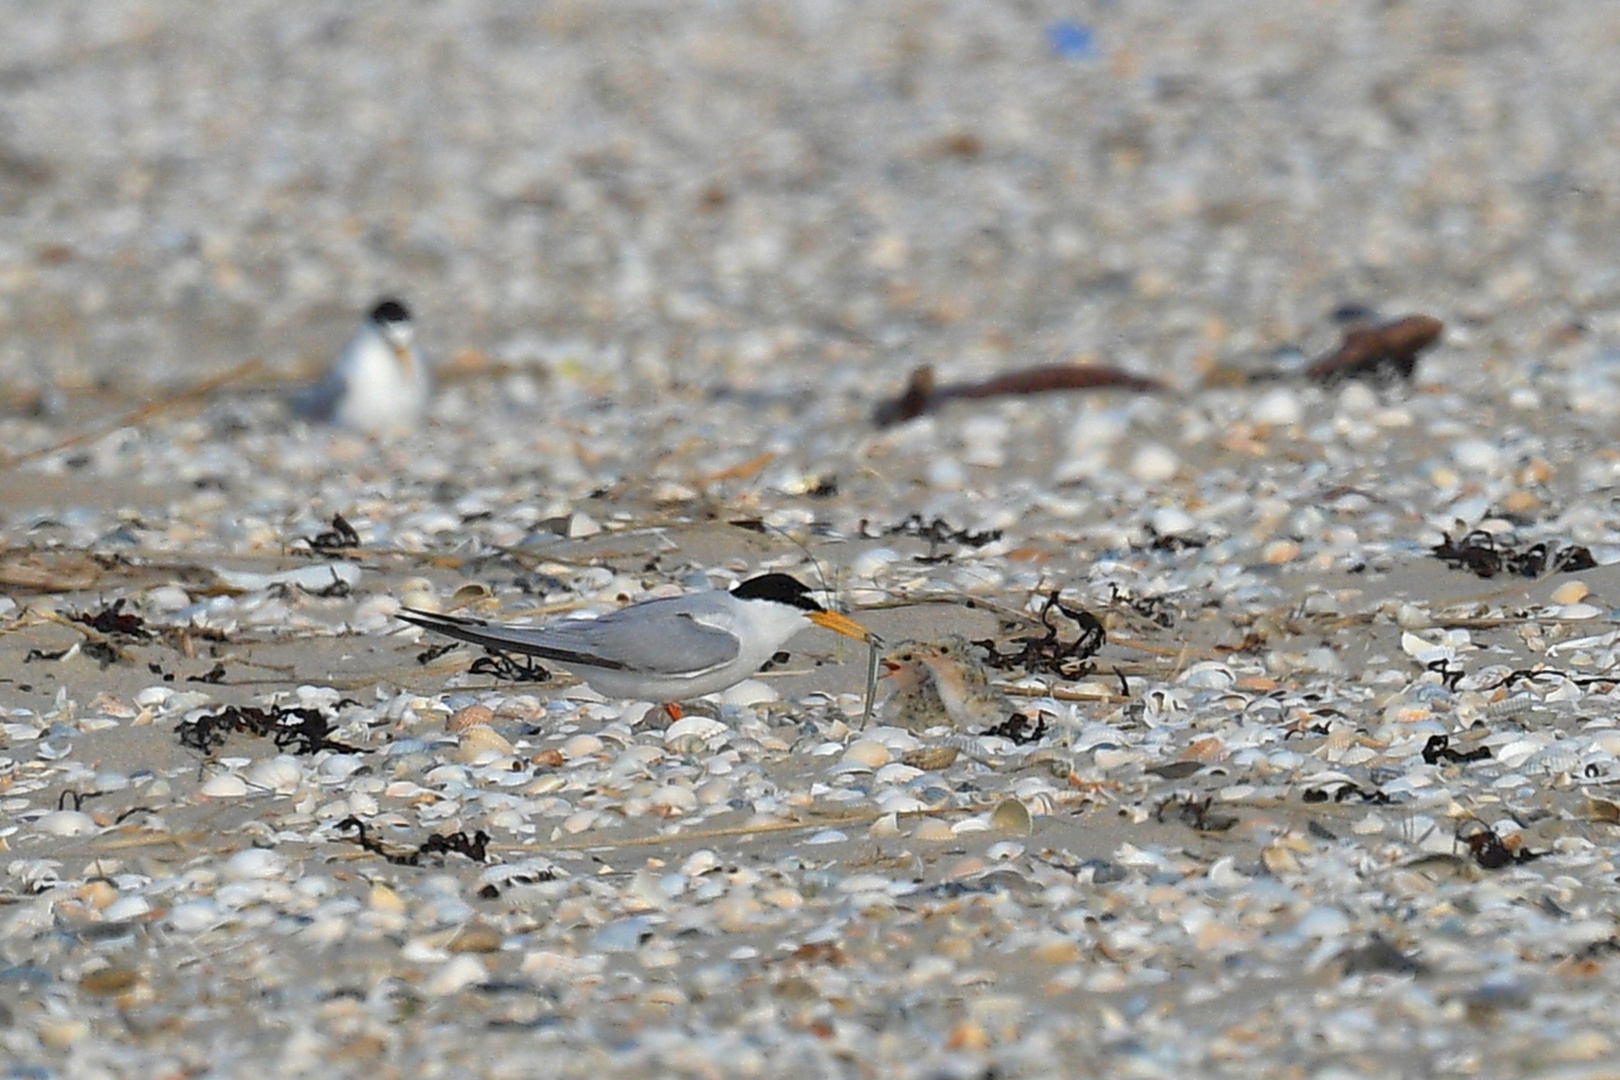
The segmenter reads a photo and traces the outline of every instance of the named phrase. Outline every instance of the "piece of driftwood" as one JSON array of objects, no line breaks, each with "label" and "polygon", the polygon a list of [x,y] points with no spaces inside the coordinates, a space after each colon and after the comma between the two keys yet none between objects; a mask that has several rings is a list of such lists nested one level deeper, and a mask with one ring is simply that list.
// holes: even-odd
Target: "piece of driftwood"
[{"label": "piece of driftwood", "polygon": [[1346,331],[1338,349],[1310,365],[1304,373],[1313,380],[1331,383],[1352,379],[1369,379],[1377,381],[1411,380],[1418,356],[1438,341],[1444,328],[1440,320],[1426,315],[1410,315],[1394,321],[1375,326],[1353,328]]},{"label": "piece of driftwood", "polygon": [[78,591],[94,587],[104,576],[107,568],[88,552],[19,548],[0,549],[0,587],[13,591],[49,593]]},{"label": "piece of driftwood", "polygon": [[124,427],[132,426],[183,406],[196,403],[224,387],[242,381],[258,370],[258,359],[252,359],[231,370],[137,407],[114,419],[51,444],[19,453],[0,456],[0,468],[9,468],[53,453],[89,443]]},{"label": "piece of driftwood", "polygon": [[883,402],[874,410],[873,421],[879,428],[905,422],[938,408],[943,402],[953,399],[973,399],[1076,390],[1119,389],[1148,393],[1166,390],[1163,383],[1111,368],[1098,366],[1052,365],[1015,370],[980,381],[938,385],[931,365],[922,365],[914,370],[904,391],[895,398]]}]

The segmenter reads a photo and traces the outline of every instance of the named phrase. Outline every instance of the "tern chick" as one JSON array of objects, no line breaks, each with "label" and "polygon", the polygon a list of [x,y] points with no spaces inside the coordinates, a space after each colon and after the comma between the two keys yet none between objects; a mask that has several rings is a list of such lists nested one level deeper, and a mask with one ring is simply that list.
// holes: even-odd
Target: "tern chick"
[{"label": "tern chick", "polygon": [[968,640],[956,633],[938,642],[909,641],[900,644],[882,659],[892,690],[884,705],[885,719],[916,732],[941,724],[961,729],[996,726],[1016,711],[1006,697],[991,684],[989,672]]},{"label": "tern chick", "polygon": [[879,705],[879,714],[885,723],[919,733],[933,727],[953,725],[934,682],[934,677],[918,656],[919,642],[905,640],[880,659],[885,671],[882,678],[887,687],[887,695]]},{"label": "tern chick", "polygon": [[399,300],[385,299],[378,302],[322,380],[295,395],[291,402],[294,413],[308,419],[329,422],[368,435],[400,435],[416,429],[424,416],[431,389],[428,373],[412,344],[413,326],[409,311]]}]

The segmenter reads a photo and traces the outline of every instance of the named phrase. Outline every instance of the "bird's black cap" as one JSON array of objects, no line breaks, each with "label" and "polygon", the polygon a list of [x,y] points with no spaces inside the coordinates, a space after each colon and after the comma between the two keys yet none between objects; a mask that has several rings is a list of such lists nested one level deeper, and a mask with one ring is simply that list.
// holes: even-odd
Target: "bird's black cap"
[{"label": "bird's black cap", "polygon": [[403,303],[393,298],[386,298],[379,301],[370,313],[370,319],[374,322],[381,324],[401,323],[409,322],[411,317],[409,311]]},{"label": "bird's black cap", "polygon": [[792,576],[782,573],[769,573],[743,581],[731,590],[731,594],[740,599],[759,599],[777,602],[811,612],[824,611],[823,607],[811,598],[809,588]]}]

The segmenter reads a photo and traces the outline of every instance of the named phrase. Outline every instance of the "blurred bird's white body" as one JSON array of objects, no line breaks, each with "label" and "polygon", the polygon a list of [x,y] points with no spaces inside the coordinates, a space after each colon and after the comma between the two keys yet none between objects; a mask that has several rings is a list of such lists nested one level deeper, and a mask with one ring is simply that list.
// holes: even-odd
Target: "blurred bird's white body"
[{"label": "blurred bird's white body", "polygon": [[412,344],[413,328],[407,310],[395,300],[379,303],[338,357],[324,379],[293,399],[295,411],[308,418],[327,421],[365,435],[402,435],[420,426],[431,390],[428,374]]}]

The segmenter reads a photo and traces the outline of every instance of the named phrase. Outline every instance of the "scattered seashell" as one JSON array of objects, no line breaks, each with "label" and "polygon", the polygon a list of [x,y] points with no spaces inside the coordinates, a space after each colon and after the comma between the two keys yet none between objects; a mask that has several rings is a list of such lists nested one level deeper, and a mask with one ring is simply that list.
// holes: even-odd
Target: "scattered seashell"
[{"label": "scattered seashell", "polygon": [[1289,873],[1298,873],[1302,869],[1294,853],[1279,845],[1273,844],[1263,849],[1261,853],[1261,861],[1268,871],[1274,874]]},{"label": "scattered seashell", "polygon": [[845,751],[842,758],[843,762],[857,764],[868,769],[876,770],[889,762],[890,754],[888,747],[882,743],[869,739],[862,739],[851,744]]},{"label": "scattered seashell", "polygon": [[456,760],[469,764],[482,763],[512,755],[514,748],[507,739],[491,728],[481,725],[468,728],[462,732],[458,740]]},{"label": "scattered seashell", "polygon": [[374,911],[389,913],[402,913],[406,910],[404,902],[394,890],[384,883],[374,883],[369,890],[367,898],[367,906]]},{"label": "scattered seashell", "polygon": [[461,928],[451,940],[446,947],[450,953],[494,953],[500,950],[503,939],[502,933],[495,927],[481,920],[474,920]]},{"label": "scattered seashell", "polygon": [[46,814],[35,822],[35,827],[47,834],[64,837],[83,836],[99,831],[99,827],[91,815],[79,811],[57,810]]},{"label": "scattered seashell", "polygon": [[947,768],[955,762],[961,751],[956,746],[929,746],[905,752],[902,757],[903,764],[925,771],[937,771]]},{"label": "scattered seashell", "polygon": [[671,724],[664,732],[664,740],[668,745],[690,737],[698,747],[705,747],[712,741],[731,733],[731,729],[726,725],[710,717],[694,714],[685,716]]},{"label": "scattered seashell", "polygon": [[245,796],[249,789],[243,778],[233,773],[216,773],[201,785],[198,790],[200,795],[209,798],[232,798]]},{"label": "scattered seashell", "polygon": [[1007,799],[998,804],[991,815],[990,826],[994,831],[1016,835],[1028,835],[1032,830],[1032,821],[1028,810],[1019,799]]},{"label": "scattered seashell", "polygon": [[1572,605],[1582,602],[1590,593],[1590,589],[1584,582],[1577,580],[1572,580],[1561,585],[1553,591],[1550,597],[1552,603],[1559,605]]},{"label": "scattered seashell", "polygon": [[351,589],[358,585],[363,575],[361,567],[353,562],[323,562],[318,564],[281,571],[265,573],[216,568],[212,571],[221,586],[231,591],[247,593],[270,589],[275,586],[286,586],[317,593],[336,584]]},{"label": "scattered seashell", "polygon": [[80,976],[78,987],[81,992],[94,996],[110,996],[124,993],[134,988],[140,981],[139,973],[132,968],[117,966],[109,966]]},{"label": "scattered seashell", "polygon": [[744,707],[779,701],[780,696],[776,689],[767,682],[757,679],[746,679],[715,695],[723,705]]},{"label": "scattered seashell", "polygon": [[1269,565],[1280,565],[1294,561],[1300,556],[1301,550],[1300,544],[1292,540],[1280,539],[1267,543],[1261,553],[1261,561]]},{"label": "scattered seashell", "polygon": [[566,760],[575,761],[601,753],[604,748],[604,742],[596,736],[583,734],[574,736],[565,741],[558,750]]},{"label": "scattered seashell", "polygon": [[297,759],[289,755],[279,755],[272,759],[255,763],[243,778],[249,787],[284,795],[294,793],[303,781],[303,770]]},{"label": "scattered seashell", "polygon": [[98,878],[87,883],[76,892],[77,897],[93,909],[98,911],[106,908],[117,899],[117,889],[107,880]]},{"label": "scattered seashell", "polygon": [[1222,690],[1232,687],[1237,681],[1235,674],[1229,665],[1212,661],[1204,661],[1189,666],[1176,681],[1181,685],[1194,688]]},{"label": "scattered seashell", "polygon": [[265,879],[275,877],[285,872],[287,865],[286,857],[275,851],[263,848],[248,848],[231,856],[222,866],[222,875],[228,880],[236,881]]},{"label": "scattered seashell", "polygon": [[457,587],[452,594],[447,605],[449,610],[454,611],[466,608],[476,608],[484,606],[494,599],[493,591],[486,585],[480,582],[467,582]]},{"label": "scattered seashell", "polygon": [[433,997],[443,997],[487,981],[489,976],[488,970],[481,961],[472,955],[462,954],[452,958],[432,973],[422,986],[424,992]]},{"label": "scattered seashell", "polygon": [[888,813],[879,817],[871,826],[869,830],[869,835],[875,838],[887,838],[900,835],[898,816],[894,813]]},{"label": "scattered seashell", "polygon": [[1283,387],[1278,387],[1260,396],[1249,406],[1249,416],[1255,423],[1279,427],[1289,427],[1300,423],[1304,416],[1304,406],[1297,391]]},{"label": "scattered seashell", "polygon": [[673,785],[665,785],[652,792],[648,799],[654,808],[666,814],[685,814],[695,812],[698,808],[698,801],[696,796],[690,789]]},{"label": "scattered seashell", "polygon": [[485,705],[473,704],[458,710],[450,715],[445,724],[446,730],[452,733],[461,733],[474,726],[488,726],[494,721],[494,712]]},{"label": "scattered seashell", "polygon": [[141,918],[149,914],[153,909],[151,902],[145,896],[135,895],[120,898],[103,910],[103,920],[109,923],[119,923]]},{"label": "scattered seashell", "polygon": [[1016,842],[1008,841],[1002,841],[990,845],[986,850],[986,857],[994,861],[1007,861],[1017,858],[1023,854],[1025,850],[1024,845]]},{"label": "scattered seashell", "polygon": [[1128,465],[1130,474],[1141,483],[1152,485],[1165,483],[1175,476],[1180,467],[1180,460],[1171,450],[1157,443],[1147,443],[1137,448]]}]

